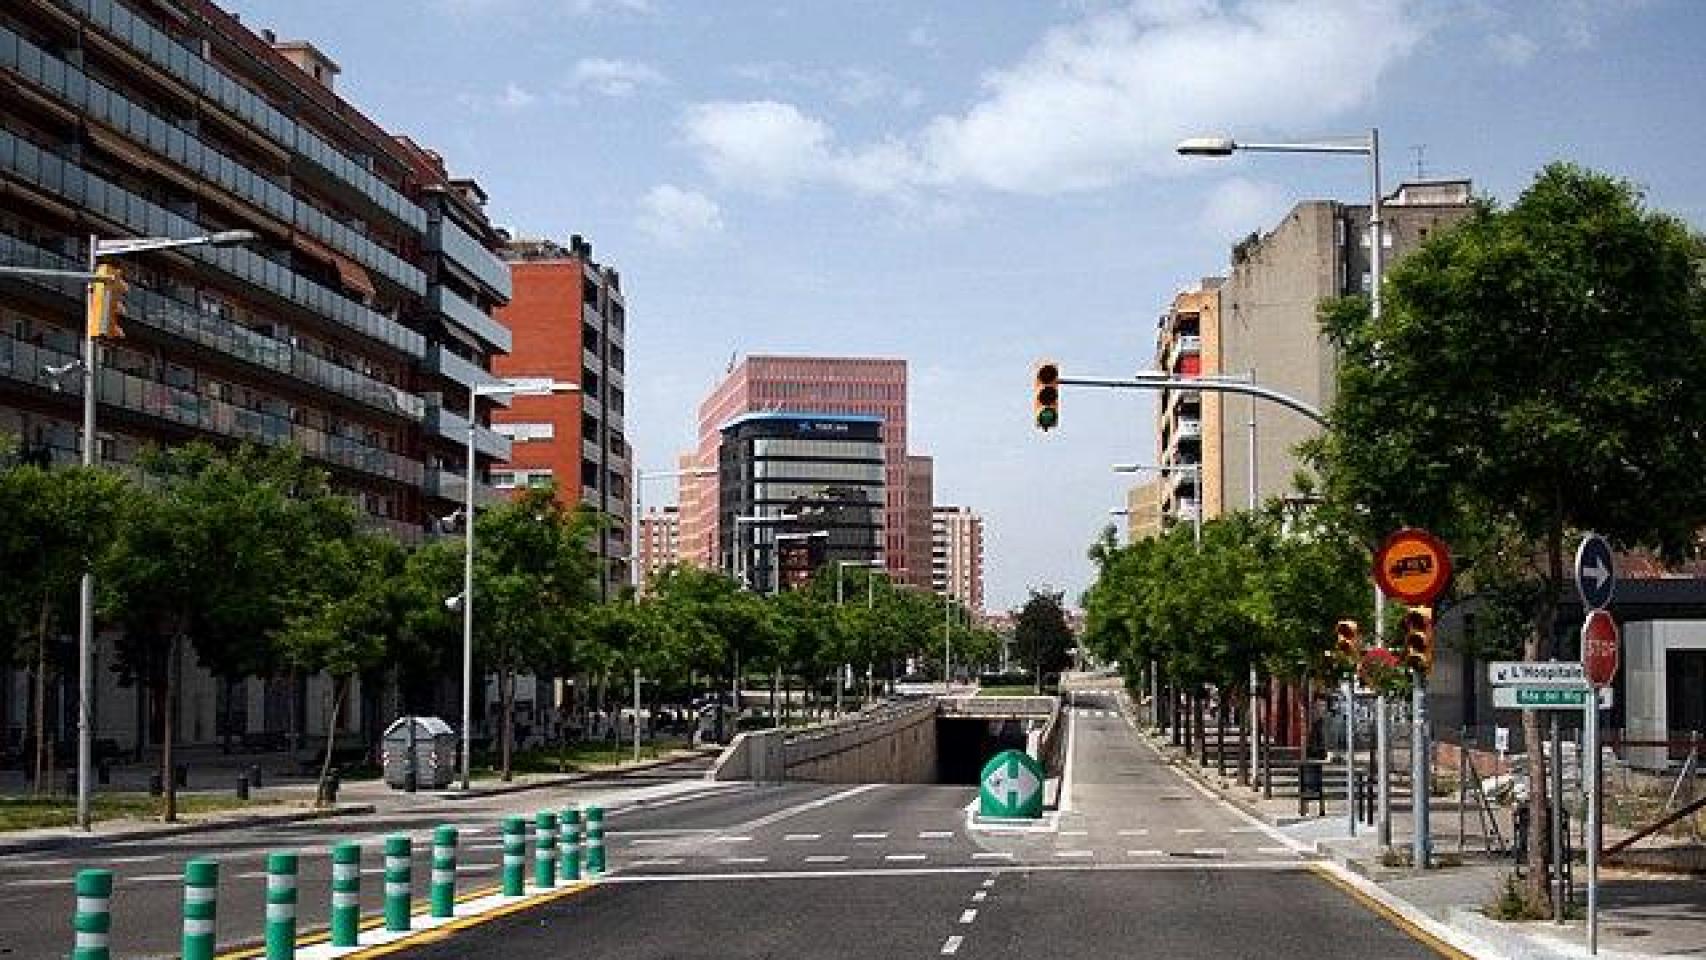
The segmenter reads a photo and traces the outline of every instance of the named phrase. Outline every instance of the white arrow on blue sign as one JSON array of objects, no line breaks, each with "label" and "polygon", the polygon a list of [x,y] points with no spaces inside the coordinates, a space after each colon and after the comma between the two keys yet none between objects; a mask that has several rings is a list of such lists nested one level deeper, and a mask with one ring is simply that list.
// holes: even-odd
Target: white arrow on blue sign
[{"label": "white arrow on blue sign", "polygon": [[1605,609],[1611,601],[1616,585],[1616,578],[1612,551],[1608,542],[1598,534],[1588,534],[1582,541],[1576,554],[1574,574],[1578,592],[1588,609]]}]

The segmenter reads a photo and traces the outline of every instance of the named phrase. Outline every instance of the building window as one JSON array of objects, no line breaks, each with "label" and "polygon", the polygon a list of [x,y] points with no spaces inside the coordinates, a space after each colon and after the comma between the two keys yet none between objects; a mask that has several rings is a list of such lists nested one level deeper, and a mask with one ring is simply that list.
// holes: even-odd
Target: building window
[{"label": "building window", "polygon": [[526,484],[529,488],[536,489],[550,487],[554,481],[553,472],[549,470],[540,470],[527,473]]},{"label": "building window", "polygon": [[554,439],[554,423],[493,423],[493,430],[517,442],[545,441]]},{"label": "building window", "polygon": [[516,485],[516,474],[511,471],[495,471],[491,474],[492,480],[492,485],[498,489],[513,489]]}]

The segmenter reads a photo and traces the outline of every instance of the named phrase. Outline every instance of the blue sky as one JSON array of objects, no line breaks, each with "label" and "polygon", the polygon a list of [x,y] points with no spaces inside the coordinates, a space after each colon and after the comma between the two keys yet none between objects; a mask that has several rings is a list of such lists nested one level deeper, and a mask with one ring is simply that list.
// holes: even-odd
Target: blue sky
[{"label": "blue sky", "polygon": [[1705,2],[1691,0],[956,0],[941,3],[809,0],[224,0],[250,27],[316,43],[344,67],[339,89],[381,123],[440,150],[456,172],[476,176],[491,194],[493,220],[529,235],[586,235],[600,260],[621,269],[630,312],[629,432],[645,469],[663,468],[692,441],[694,407],[734,354],[780,352],[898,356],[910,361],[912,446],[936,458],[937,501],[968,504],[986,514],[989,606],[1018,604],[1031,584],[1053,584],[1075,598],[1092,576],[1084,550],[1122,494],[1107,465],[1153,452],[1153,404],[1141,394],[1066,394],[1062,428],[1044,437],[1029,426],[1030,364],[1051,356],[1069,373],[1117,375],[1149,364],[1156,316],[1175,291],[1225,267],[1229,245],[1307,198],[1365,199],[1365,165],[1344,158],[1254,156],[1214,162],[1175,159],[1170,146],[1184,135],[1223,132],[1251,139],[1295,139],[1381,129],[1388,184],[1417,170],[1472,177],[1480,194],[1510,200],[1544,162],[1568,158],[1642,183],[1654,205],[1706,226]]}]

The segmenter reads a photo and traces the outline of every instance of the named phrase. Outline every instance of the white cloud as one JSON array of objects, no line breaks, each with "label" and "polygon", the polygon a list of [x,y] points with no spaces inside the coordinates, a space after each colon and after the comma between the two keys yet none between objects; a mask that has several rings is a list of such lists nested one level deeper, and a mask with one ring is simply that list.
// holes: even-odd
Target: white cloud
[{"label": "white cloud", "polygon": [[921,49],[932,50],[938,46],[938,42],[933,30],[927,25],[922,24],[911,27],[906,34],[906,41],[910,46]]},{"label": "white cloud", "polygon": [[571,80],[572,86],[590,88],[608,97],[624,97],[633,94],[638,88],[660,86],[667,82],[662,73],[650,65],[631,61],[595,58],[584,58],[576,63]]},{"label": "white cloud", "polygon": [[462,107],[481,112],[493,110],[506,113],[514,113],[522,111],[538,102],[538,96],[513,81],[507,83],[502,91],[495,94],[479,93],[464,93],[457,96],[456,100]]},{"label": "white cloud", "polygon": [[1279,220],[1289,209],[1295,198],[1295,193],[1270,182],[1231,177],[1221,182],[1212,189],[1203,207],[1201,221],[1205,230],[1216,239],[1227,239],[1245,235],[1252,231],[1266,229]]},{"label": "white cloud", "polygon": [[661,183],[640,199],[641,212],[637,222],[640,228],[659,241],[670,246],[686,246],[702,238],[721,233],[724,227],[719,205],[705,194]]},{"label": "white cloud", "polygon": [[923,188],[977,188],[1036,195],[1103,187],[1140,175],[1177,170],[1171,147],[1181,137],[1206,130],[1307,132],[1369,103],[1383,70],[1408,54],[1425,32],[1406,0],[1134,0],[1115,9],[1089,11],[1077,22],[1050,30],[1018,63],[985,75],[982,98],[960,113],[937,116],[918,130],[865,145],[839,145],[830,126],[791,104],[772,100],[702,104],[689,110],[683,128],[709,171],[723,182],[761,191],[781,191],[803,184],[833,184],[866,192],[908,194]]},{"label": "white cloud", "polygon": [[1487,42],[1495,58],[1501,62],[1514,66],[1523,66],[1532,61],[1539,49],[1538,42],[1520,31],[1489,35]]},{"label": "white cloud", "polygon": [[774,97],[777,88],[796,88],[818,95],[830,97],[848,106],[859,107],[881,102],[897,102],[903,104],[916,95],[916,91],[906,88],[890,74],[872,68],[857,66],[823,69],[800,67],[783,61],[746,62],[733,67],[731,71],[735,76],[770,89]]}]

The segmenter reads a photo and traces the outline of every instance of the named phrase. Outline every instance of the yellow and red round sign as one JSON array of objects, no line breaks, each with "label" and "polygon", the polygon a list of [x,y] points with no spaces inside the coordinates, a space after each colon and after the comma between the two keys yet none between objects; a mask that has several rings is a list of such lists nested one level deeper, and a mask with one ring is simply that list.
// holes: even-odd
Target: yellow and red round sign
[{"label": "yellow and red round sign", "polygon": [[1424,530],[1417,528],[1404,528],[1390,535],[1375,553],[1374,576],[1383,593],[1388,597],[1412,605],[1428,605],[1446,589],[1452,570],[1449,549],[1441,540]]}]

